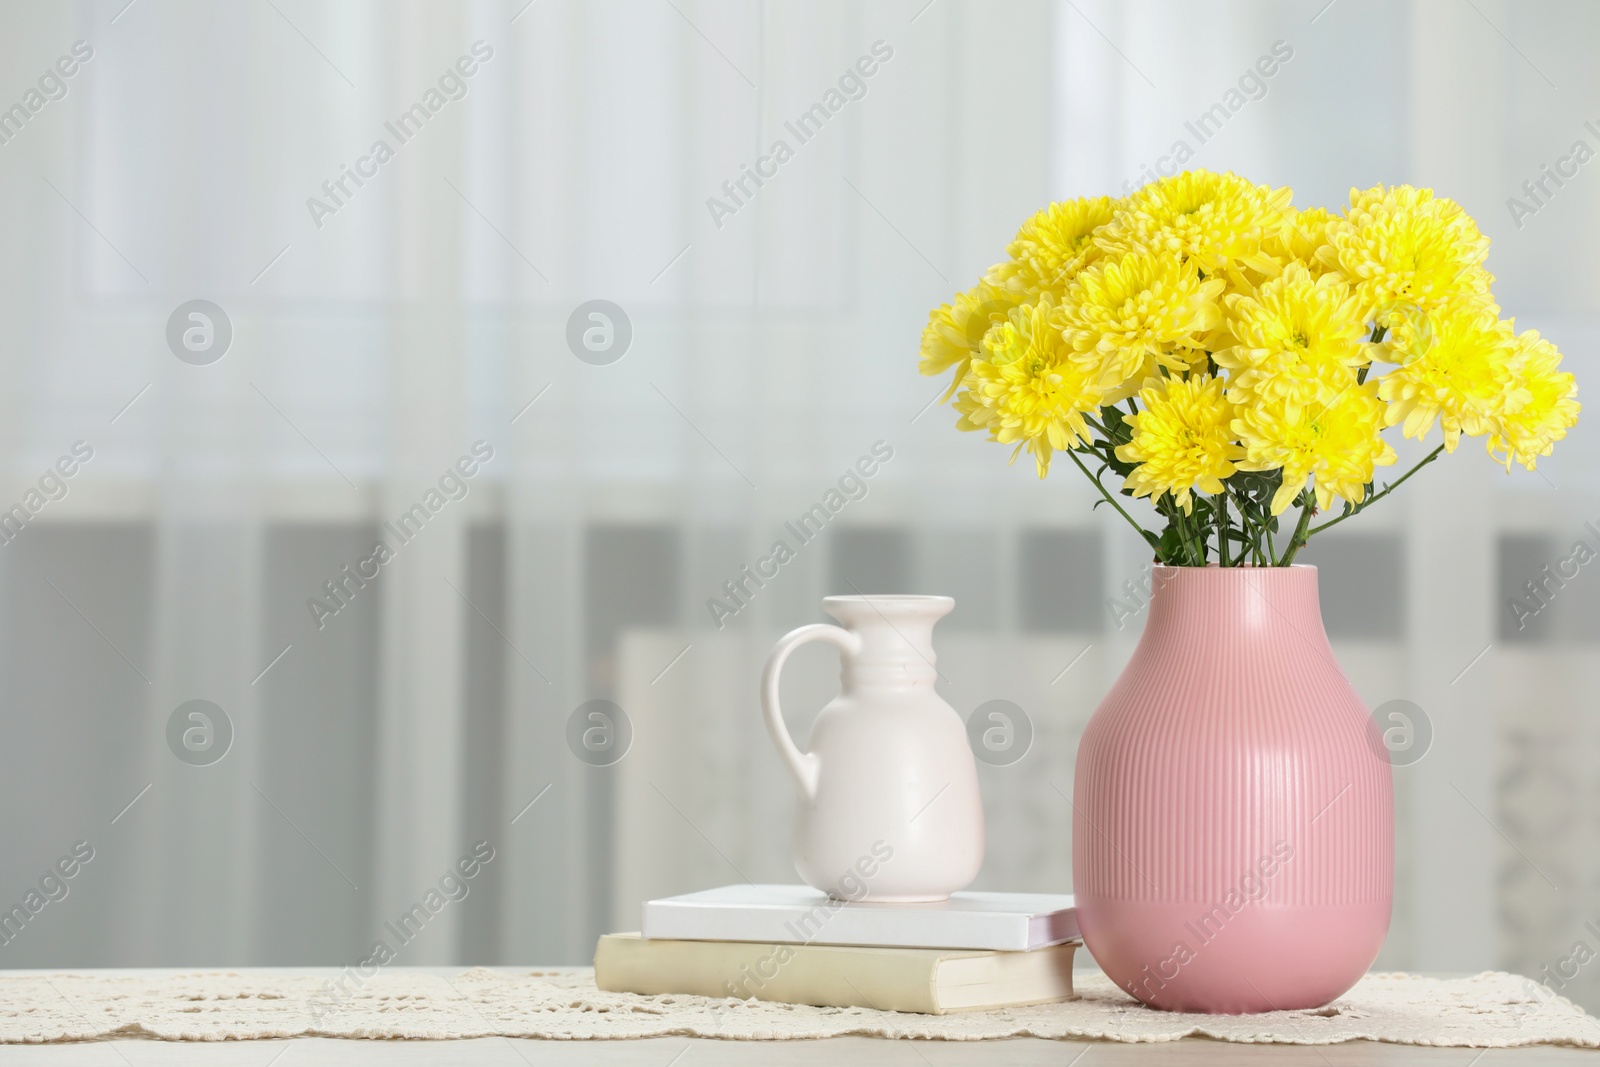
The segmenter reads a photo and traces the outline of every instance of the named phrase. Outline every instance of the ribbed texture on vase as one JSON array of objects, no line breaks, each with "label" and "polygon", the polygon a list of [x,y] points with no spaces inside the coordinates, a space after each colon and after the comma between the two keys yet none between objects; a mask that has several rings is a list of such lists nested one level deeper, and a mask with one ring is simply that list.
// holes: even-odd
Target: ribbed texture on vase
[{"label": "ribbed texture on vase", "polygon": [[1393,895],[1392,771],[1375,739],[1376,726],[1336,663],[1321,623],[1314,568],[1157,568],[1156,572],[1149,617],[1136,653],[1091,720],[1080,743],[1074,792],[1074,886],[1081,908],[1098,900],[1206,905],[1222,904],[1231,892],[1265,907],[1380,904]]}]

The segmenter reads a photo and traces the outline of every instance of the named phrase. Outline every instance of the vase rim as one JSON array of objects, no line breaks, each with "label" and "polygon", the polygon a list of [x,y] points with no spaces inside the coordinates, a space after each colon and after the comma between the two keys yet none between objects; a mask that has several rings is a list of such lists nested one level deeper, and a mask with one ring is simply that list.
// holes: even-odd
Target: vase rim
[{"label": "vase rim", "polygon": [[855,595],[832,595],[822,598],[823,610],[847,627],[871,623],[875,620],[892,618],[906,624],[924,620],[930,624],[950,613],[955,608],[955,600],[951,596],[907,594],[859,594]]},{"label": "vase rim", "polygon": [[1294,563],[1287,565],[1274,565],[1260,566],[1252,564],[1241,564],[1224,568],[1214,562],[1201,566],[1154,563],[1151,568],[1155,571],[1177,573],[1226,572],[1317,572],[1317,567],[1313,564]]},{"label": "vase rim", "polygon": [[845,604],[850,603],[894,602],[946,603],[954,605],[954,598],[945,595],[923,594],[850,594],[848,595],[830,595],[823,598],[824,604],[833,603]]}]

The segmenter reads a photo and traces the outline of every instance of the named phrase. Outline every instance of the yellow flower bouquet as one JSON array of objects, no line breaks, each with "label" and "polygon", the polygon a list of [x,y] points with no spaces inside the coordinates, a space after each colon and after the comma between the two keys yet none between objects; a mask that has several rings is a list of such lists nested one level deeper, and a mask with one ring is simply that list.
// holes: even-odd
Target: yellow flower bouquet
[{"label": "yellow flower bouquet", "polygon": [[[1576,383],[1552,343],[1501,318],[1484,264],[1489,242],[1459,204],[1410,185],[1354,191],[1343,213],[1292,207],[1290,190],[1255,185],[1235,175],[1196,170],[1152,182],[1124,199],[1090,198],[1052,204],[1025,222],[1000,262],[977,285],[932,312],[919,350],[922,374],[954,373],[945,396],[960,414],[957,426],[1032,453],[1041,479],[1062,451],[1152,546],[1158,561],[1170,565],[1288,565],[1310,537],[1365,509],[1467,436],[1482,437],[1496,462],[1533,467],[1577,421]],[[1406,438],[1424,439],[1438,425],[1443,441],[1403,475],[1374,492],[1375,469],[1397,463],[1384,431],[1398,425]],[[1167,525],[1159,535],[1142,527],[1118,497],[1148,498]],[[1278,518],[1293,507],[1293,530],[1283,537]],[[1118,493],[1105,486],[1108,472],[1123,482]]]}]

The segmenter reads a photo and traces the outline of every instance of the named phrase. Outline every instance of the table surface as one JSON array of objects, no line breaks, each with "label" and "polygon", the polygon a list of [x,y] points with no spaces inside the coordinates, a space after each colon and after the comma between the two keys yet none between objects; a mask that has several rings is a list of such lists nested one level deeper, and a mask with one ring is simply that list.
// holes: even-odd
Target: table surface
[{"label": "table surface", "polygon": [[[140,1067],[151,1065],[251,1067],[389,1067],[393,1065],[543,1067],[742,1067],[749,1065],[844,1067],[959,1067],[994,1064],[1100,1067],[1115,1064],[1275,1064],[1338,1067],[1357,1065],[1439,1065],[1443,1067],[1542,1067],[1599,1061],[1593,1051],[1554,1047],[1499,1049],[1430,1048],[1363,1042],[1316,1046],[1253,1045],[1192,1038],[1160,1044],[1013,1039],[966,1042],[890,1040],[854,1037],[773,1042],[672,1038],[632,1040],[562,1041],[492,1038],[451,1041],[365,1041],[313,1038],[263,1041],[173,1042],[137,1038],[39,1045],[0,1045],[0,1063],[62,1067]],[[393,970],[455,975],[464,967],[398,967]],[[73,969],[72,974],[141,973]],[[0,971],[0,976],[34,974],[39,971]],[[304,968],[308,975],[332,969]]]},{"label": "table surface", "polygon": [[1438,1065],[1442,1067],[1541,1067],[1596,1062],[1593,1052],[1559,1048],[1511,1049],[1434,1049],[1367,1043],[1320,1046],[1250,1045],[1191,1039],[1165,1044],[1090,1043],[1021,1039],[981,1042],[915,1042],[851,1038],[763,1043],[707,1040],[657,1039],[629,1041],[557,1042],[497,1039],[453,1041],[377,1042],[319,1039],[201,1044],[130,1040],[69,1045],[7,1046],[0,1048],[0,1062],[80,1067],[226,1065],[233,1067],[392,1067],[398,1065],[497,1067],[744,1067],[748,1065],[853,1067],[964,1067],[968,1065],[1050,1065],[1054,1067],[1105,1067],[1109,1065],[1167,1065],[1279,1064],[1312,1067],[1353,1067],[1357,1065]]}]

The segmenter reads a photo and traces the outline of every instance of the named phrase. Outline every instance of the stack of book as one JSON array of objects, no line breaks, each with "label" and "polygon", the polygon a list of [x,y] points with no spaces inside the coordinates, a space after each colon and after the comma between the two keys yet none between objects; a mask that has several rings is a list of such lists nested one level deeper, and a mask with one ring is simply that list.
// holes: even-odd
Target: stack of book
[{"label": "stack of book", "polygon": [[1072,965],[1079,934],[1072,895],[962,892],[939,904],[893,904],[843,901],[803,885],[739,885],[646,902],[641,933],[608,934],[600,939],[595,958],[596,982],[602,990],[654,995],[677,994],[938,1014],[1063,1001],[1072,997]]}]

